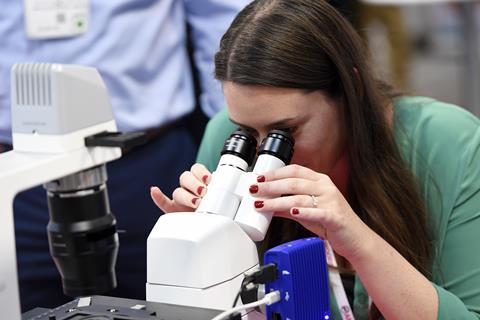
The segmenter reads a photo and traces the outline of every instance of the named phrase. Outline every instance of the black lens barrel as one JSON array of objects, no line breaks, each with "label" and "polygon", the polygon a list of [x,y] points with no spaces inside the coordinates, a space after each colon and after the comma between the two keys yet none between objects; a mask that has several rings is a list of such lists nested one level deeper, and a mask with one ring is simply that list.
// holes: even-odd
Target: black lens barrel
[{"label": "black lens barrel", "polygon": [[[56,181],[46,185],[50,219],[47,228],[51,255],[61,275],[64,293],[68,296],[75,297],[93,295],[108,292],[116,287],[115,265],[119,246],[119,241],[116,226],[116,221],[110,209],[107,191],[105,183],[107,177],[99,169],[95,168],[64,180]],[[66,191],[74,185],[73,181],[82,185],[82,189]],[[96,182],[90,184],[91,180]],[[88,179],[89,174],[92,179]]]},{"label": "black lens barrel", "polygon": [[257,142],[253,136],[246,132],[238,128],[236,131],[232,133],[226,141],[220,155],[231,154],[240,157],[248,163],[248,166],[251,166],[255,157]]},{"label": "black lens barrel", "polygon": [[267,138],[264,138],[261,144],[259,152],[258,151],[259,156],[262,154],[269,154],[274,156],[282,160],[285,164],[289,164],[293,155],[295,142],[293,137],[286,131],[280,130],[273,130],[268,133]]}]

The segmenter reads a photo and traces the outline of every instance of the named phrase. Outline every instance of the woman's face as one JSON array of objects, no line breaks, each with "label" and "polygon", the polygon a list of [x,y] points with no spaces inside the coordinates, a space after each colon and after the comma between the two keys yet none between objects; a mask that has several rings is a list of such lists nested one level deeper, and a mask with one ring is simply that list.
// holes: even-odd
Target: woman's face
[{"label": "woman's face", "polygon": [[320,91],[308,92],[302,90],[259,86],[242,85],[231,82],[224,82],[224,92],[228,105],[229,114],[232,121],[250,133],[254,135],[259,144],[271,129],[289,129],[295,139],[295,151],[291,163],[301,165],[322,173],[329,174],[345,152],[345,127],[342,112],[342,106],[335,100],[330,99]]}]

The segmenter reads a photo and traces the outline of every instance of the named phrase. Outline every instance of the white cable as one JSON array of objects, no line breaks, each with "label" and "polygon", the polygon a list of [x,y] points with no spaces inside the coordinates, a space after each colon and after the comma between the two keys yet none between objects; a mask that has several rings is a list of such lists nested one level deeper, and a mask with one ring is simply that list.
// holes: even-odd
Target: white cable
[{"label": "white cable", "polygon": [[270,305],[277,302],[281,299],[280,291],[277,290],[266,294],[264,298],[255,302],[254,302],[244,305],[239,306],[225,311],[218,315],[214,318],[211,320],[220,320],[224,319],[234,313],[238,311],[242,311],[243,310],[257,307],[263,305]]}]

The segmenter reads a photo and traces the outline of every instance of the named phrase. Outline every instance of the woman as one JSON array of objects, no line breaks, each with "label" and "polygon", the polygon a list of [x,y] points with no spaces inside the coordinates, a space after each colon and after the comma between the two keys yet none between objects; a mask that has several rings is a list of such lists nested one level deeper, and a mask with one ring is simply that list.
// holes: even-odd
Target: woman
[{"label": "woman", "polygon": [[[427,98],[398,96],[385,84],[375,79],[360,41],[350,25],[324,0],[257,0],[245,8],[237,17],[223,38],[216,59],[216,77],[222,82],[229,109],[212,120],[207,128],[198,158],[199,162],[180,177],[180,186],[170,200],[155,186],[151,191],[153,200],[165,212],[192,210],[197,207],[208,186],[211,171],[216,167],[224,140],[236,126],[240,126],[261,140],[270,129],[290,130],[296,141],[292,164],[259,177],[258,183],[250,187],[250,192],[258,198],[255,204],[258,211],[274,211],[277,218],[271,224],[265,243],[266,247],[311,234],[327,239],[335,251],[346,284],[349,273],[355,275],[354,286],[345,289],[352,298],[356,319],[477,319],[480,312],[480,256],[475,248],[480,239],[480,124],[478,119],[462,109]],[[333,301],[333,313],[340,319],[337,303]]]}]

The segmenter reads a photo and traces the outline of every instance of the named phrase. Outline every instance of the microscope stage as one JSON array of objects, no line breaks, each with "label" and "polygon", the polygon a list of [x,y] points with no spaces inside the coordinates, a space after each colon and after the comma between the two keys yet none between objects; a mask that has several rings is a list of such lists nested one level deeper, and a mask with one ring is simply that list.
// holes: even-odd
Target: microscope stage
[{"label": "microscope stage", "polygon": [[22,315],[22,320],[115,320],[204,320],[210,320],[223,311],[189,307],[136,300],[102,296],[93,296],[75,300],[59,307],[53,309],[37,308],[27,312]]}]

